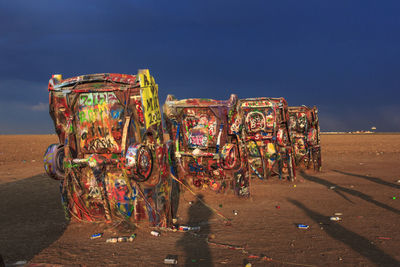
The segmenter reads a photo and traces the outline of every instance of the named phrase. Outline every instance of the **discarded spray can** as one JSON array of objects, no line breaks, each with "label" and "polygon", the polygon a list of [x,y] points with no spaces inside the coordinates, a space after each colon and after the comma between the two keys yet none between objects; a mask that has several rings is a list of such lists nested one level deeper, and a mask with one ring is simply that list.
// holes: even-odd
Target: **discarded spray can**
[{"label": "discarded spray can", "polygon": [[156,231],[151,231],[151,235],[159,237],[157,236],[160,236],[160,232]]},{"label": "discarded spray can", "polygon": [[97,233],[95,234],[94,234],[89,238],[94,239],[101,238],[103,234],[104,233]]},{"label": "discarded spray can", "polygon": [[118,242],[132,242],[136,236],[137,235],[133,234],[130,236],[126,236],[118,237]]},{"label": "discarded spray can", "polygon": [[309,225],[303,224],[299,224],[296,226],[300,229],[308,229],[309,227]]},{"label": "discarded spray can", "polygon": [[135,239],[136,235],[137,234],[133,234],[130,236],[113,237],[107,239],[106,242],[109,243],[126,242],[131,242]]},{"label": "discarded spray can", "polygon": [[339,216],[344,215],[342,213],[338,212],[333,214],[336,216]]},{"label": "discarded spray can", "polygon": [[330,217],[330,220],[333,221],[339,221],[342,219],[339,217],[335,217],[334,216]]},{"label": "discarded spray can", "polygon": [[175,265],[177,264],[177,260],[175,259],[169,258],[165,258],[164,260],[164,264]]},{"label": "discarded spray can", "polygon": [[238,211],[237,210],[233,210],[233,213],[235,216],[238,215]]},{"label": "discarded spray can", "polygon": [[127,241],[131,242],[136,238],[136,234],[132,234],[130,237],[129,236]]},{"label": "discarded spray can", "polygon": [[200,226],[191,227],[189,226],[179,226],[179,230],[182,231],[200,231]]},{"label": "discarded spray can", "polygon": [[109,238],[105,241],[108,243],[117,243],[118,242],[118,238],[116,237],[113,237]]}]

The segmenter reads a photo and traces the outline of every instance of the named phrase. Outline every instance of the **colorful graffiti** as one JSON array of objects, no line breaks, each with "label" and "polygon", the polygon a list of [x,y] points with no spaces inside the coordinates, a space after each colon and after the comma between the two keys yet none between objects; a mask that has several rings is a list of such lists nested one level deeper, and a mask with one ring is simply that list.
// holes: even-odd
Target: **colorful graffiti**
[{"label": "colorful graffiti", "polygon": [[198,99],[188,99],[178,100],[169,94],[163,107],[165,122],[170,141],[165,143],[158,97],[158,87],[148,70],[140,70],[137,75],[113,74],[96,74],[80,76],[63,80],[60,75],[53,76],[49,83],[50,114],[53,120],[60,143],[49,146],[44,157],[45,170],[50,177],[61,180],[60,187],[64,207],[68,217],[81,221],[104,221],[125,220],[135,224],[146,220],[152,226],[171,226],[177,211],[180,191],[184,189],[195,190],[208,189],[217,193],[232,192],[239,197],[249,197],[251,178],[267,179],[274,176],[292,181],[296,178],[295,167],[303,164],[308,168],[313,165],[315,169],[320,169],[321,161],[318,113],[317,108],[297,107],[288,108],[285,98],[251,98],[238,100],[237,95],[231,95],[230,100]]},{"label": "colorful graffiti", "polygon": [[290,127],[290,133],[295,151],[295,162],[297,167],[310,169],[311,167],[318,172],[321,168],[321,156],[320,143],[319,130],[318,109],[315,107],[311,108],[304,106],[298,107],[289,107]]},{"label": "colorful graffiti", "polygon": [[248,99],[240,99],[237,113],[242,119],[244,126],[239,136],[245,141],[248,155],[249,166],[249,170],[253,177],[257,177],[263,180],[275,175],[279,175],[280,180],[287,177],[290,181],[295,179],[295,173],[293,157],[293,151],[289,134],[288,122],[287,103],[283,98],[250,98]]},{"label": "colorful graffiti", "polygon": [[152,226],[170,226],[172,222],[172,215],[170,198],[172,187],[171,177],[167,165],[168,151],[165,147],[158,98],[158,87],[148,70],[140,70],[138,75],[112,74],[96,74],[80,76],[62,80],[61,75],[53,76],[49,83],[50,114],[54,122],[60,143],[49,147],[45,154],[44,161],[46,170],[50,176],[61,180],[61,190],[64,206],[69,216],[80,221],[128,220],[132,223],[138,223],[147,220]]},{"label": "colorful graffiti", "polygon": [[[240,159],[246,159],[244,143],[239,139],[236,133],[238,123],[235,125],[229,123],[236,107],[237,97],[233,94],[230,100],[226,101],[222,101],[209,99],[191,99],[177,100],[172,96],[168,96],[164,108],[164,117],[166,121],[168,133],[174,144],[178,178],[194,188],[202,189],[207,188],[216,192],[221,192],[232,191],[239,196],[247,196],[250,194],[248,177],[247,162]],[[240,171],[241,175],[240,182],[236,182],[235,173]],[[237,189],[238,186],[243,188]]]}]

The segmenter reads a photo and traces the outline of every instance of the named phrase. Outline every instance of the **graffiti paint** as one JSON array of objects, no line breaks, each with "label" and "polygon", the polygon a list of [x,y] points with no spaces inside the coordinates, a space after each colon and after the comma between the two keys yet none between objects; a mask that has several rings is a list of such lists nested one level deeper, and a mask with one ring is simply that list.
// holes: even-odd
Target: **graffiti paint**
[{"label": "graffiti paint", "polygon": [[164,148],[162,127],[158,99],[158,87],[148,70],[142,70],[136,75],[114,74],[94,74],[75,77],[63,80],[52,77],[49,83],[50,114],[53,120],[61,144],[54,147],[47,152],[44,161],[45,167],[51,174],[56,166],[53,157],[54,148],[62,147],[66,155],[61,157],[63,162],[60,166],[65,170],[65,177],[62,181],[62,197],[65,208],[69,216],[79,221],[127,220],[135,224],[147,219],[152,226],[170,226],[172,222],[170,195],[172,190],[169,170],[166,166],[167,152]]},{"label": "graffiti paint", "polygon": [[[216,192],[224,192],[231,189],[240,196],[248,196],[250,192],[248,188],[246,189],[236,190],[234,186],[248,186],[248,170],[247,165],[244,145],[237,137],[237,131],[241,125],[239,125],[241,118],[234,119],[234,113],[236,109],[237,97],[233,94],[230,100],[226,101],[222,101],[210,99],[191,99],[177,100],[172,96],[168,96],[164,108],[164,117],[166,120],[168,133],[174,144],[175,158],[177,167],[177,174],[179,179],[196,188],[207,188]],[[235,182],[234,173],[242,169],[242,178],[245,183],[240,185]]]},{"label": "graffiti paint", "polygon": [[287,109],[288,107],[286,101],[282,98],[249,98],[239,100],[238,113],[244,123],[242,130],[239,135],[244,140],[249,158],[249,168],[251,173],[256,177],[262,179],[266,179],[277,174],[281,180],[285,174],[291,180],[295,180],[295,171],[291,163],[293,159],[292,155],[293,151],[289,133],[289,119]]},{"label": "graffiti paint", "polygon": [[290,134],[295,150],[295,163],[298,168],[312,168],[318,172],[321,168],[321,155],[319,131],[318,110],[316,107],[311,108],[304,106],[298,107],[289,107],[290,125]]}]

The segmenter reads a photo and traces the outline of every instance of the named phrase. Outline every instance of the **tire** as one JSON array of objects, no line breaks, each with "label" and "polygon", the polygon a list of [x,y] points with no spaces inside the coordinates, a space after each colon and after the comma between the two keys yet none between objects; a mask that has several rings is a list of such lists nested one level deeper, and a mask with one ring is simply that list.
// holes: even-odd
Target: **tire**
[{"label": "tire", "polygon": [[51,144],[47,149],[44,155],[44,168],[48,176],[53,179],[58,180],[62,180],[65,178],[64,161],[64,149],[63,145],[59,144]]},{"label": "tire", "polygon": [[133,178],[133,179],[139,182],[143,182],[147,181],[150,177],[152,173],[153,165],[153,159],[151,151],[148,147],[143,146],[139,148],[139,149],[137,157],[137,176],[139,177]]}]

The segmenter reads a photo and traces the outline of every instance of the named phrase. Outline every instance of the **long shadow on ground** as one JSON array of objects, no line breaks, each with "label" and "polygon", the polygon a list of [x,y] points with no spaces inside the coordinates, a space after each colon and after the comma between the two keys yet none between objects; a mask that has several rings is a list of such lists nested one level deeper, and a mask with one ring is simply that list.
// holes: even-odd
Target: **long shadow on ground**
[{"label": "long shadow on ground", "polygon": [[380,207],[397,214],[400,214],[400,210],[399,210],[376,200],[372,197],[359,191],[343,187],[328,181],[315,176],[307,175],[305,172],[301,171],[300,173],[305,180],[308,180],[325,186],[329,188],[334,187],[335,192],[336,192],[347,199],[348,200],[342,193],[346,193],[364,200],[379,207]]},{"label": "long shadow on ground", "polygon": [[288,201],[292,203],[296,206],[304,211],[313,221],[317,223],[322,222],[326,224],[324,230],[328,235],[352,248],[352,249],[360,254],[374,263],[378,266],[399,266],[400,262],[395,259],[389,255],[385,254],[381,249],[374,245],[367,239],[353,232],[348,230],[344,227],[337,223],[333,223],[329,224],[329,217],[323,215],[308,208],[300,202],[289,198]]},{"label": "long shadow on ground", "polygon": [[345,172],[338,170],[331,170],[333,171],[342,174],[351,176],[365,179],[375,183],[387,186],[398,189],[400,189],[400,185],[395,184],[388,182],[376,177],[372,177],[363,175],[356,174]]},{"label": "long shadow on ground", "polygon": [[0,253],[3,257],[6,263],[11,263],[20,260],[28,260],[58,239],[63,233],[67,224],[61,202],[59,190],[59,182],[51,179],[44,174],[40,174],[26,179],[0,185]]},{"label": "long shadow on ground", "polygon": [[[210,232],[210,227],[208,222],[212,214],[211,210],[202,203],[201,201],[197,200],[189,209],[188,213],[189,215],[188,226],[197,226],[202,222],[200,234],[204,237],[202,238],[195,236],[190,232],[185,233],[183,237],[177,242],[177,246],[183,248],[186,257],[185,266],[213,266],[213,262],[206,238]],[[198,198],[203,201],[203,196],[198,194]]]}]

